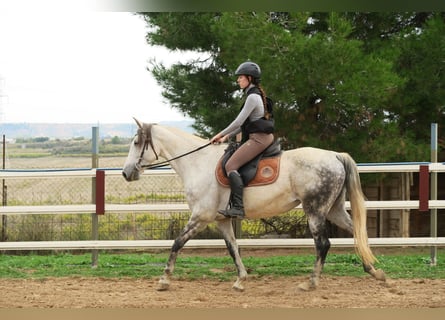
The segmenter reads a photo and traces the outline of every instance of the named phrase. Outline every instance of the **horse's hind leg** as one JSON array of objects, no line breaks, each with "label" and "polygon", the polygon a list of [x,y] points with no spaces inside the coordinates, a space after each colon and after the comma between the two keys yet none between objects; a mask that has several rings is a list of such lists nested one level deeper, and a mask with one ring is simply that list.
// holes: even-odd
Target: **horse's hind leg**
[{"label": "horse's hind leg", "polygon": [[318,285],[321,274],[326,258],[328,252],[330,248],[330,243],[326,227],[326,222],[325,218],[321,215],[312,213],[307,213],[309,225],[310,230],[314,239],[316,250],[316,259],[312,273],[309,282],[301,283],[298,287],[299,289],[307,291],[308,290],[315,289]]},{"label": "horse's hind leg", "polygon": [[201,221],[190,220],[180,234],[175,240],[173,245],[171,249],[170,255],[166,266],[164,270],[164,274],[160,278],[157,289],[159,291],[163,291],[168,289],[170,284],[170,280],[169,279],[174,270],[176,260],[179,252],[183,247],[186,243],[186,242],[192,238],[208,224]]},{"label": "horse's hind leg", "polygon": [[[335,224],[339,227],[353,234],[353,225],[352,220],[350,216],[345,209],[343,205],[339,203],[334,206],[330,211],[328,215],[328,220]],[[363,263],[363,267],[364,271],[368,273],[376,279],[378,280],[385,281],[386,279],[384,271],[380,269],[376,269],[372,264],[367,264]]]},{"label": "horse's hind leg", "polygon": [[238,276],[236,281],[232,287],[235,290],[240,291],[244,291],[244,286],[243,288],[242,282],[246,280],[247,276],[247,273],[239,253],[239,249],[236,240],[233,230],[231,219],[225,219],[217,222],[217,226],[222,233],[228,250],[235,264],[237,271]]}]

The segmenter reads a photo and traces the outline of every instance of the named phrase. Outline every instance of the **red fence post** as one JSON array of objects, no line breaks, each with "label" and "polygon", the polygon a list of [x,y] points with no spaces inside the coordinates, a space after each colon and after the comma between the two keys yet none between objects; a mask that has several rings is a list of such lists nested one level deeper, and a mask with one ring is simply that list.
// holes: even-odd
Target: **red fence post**
[{"label": "red fence post", "polygon": [[419,211],[429,211],[429,165],[420,165],[419,172]]},{"label": "red fence post", "polygon": [[101,170],[97,170],[96,173],[96,214],[99,215],[103,215],[105,212],[105,171]]}]

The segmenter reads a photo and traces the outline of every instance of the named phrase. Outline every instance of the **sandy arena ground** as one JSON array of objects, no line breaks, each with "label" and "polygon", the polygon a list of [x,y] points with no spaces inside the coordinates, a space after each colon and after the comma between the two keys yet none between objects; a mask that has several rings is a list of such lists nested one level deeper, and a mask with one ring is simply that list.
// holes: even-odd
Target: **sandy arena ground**
[{"label": "sandy arena ground", "polygon": [[355,277],[323,277],[318,290],[303,292],[297,290],[297,284],[306,279],[301,277],[290,277],[250,279],[245,283],[246,291],[241,293],[231,290],[232,283],[205,279],[197,281],[172,281],[171,290],[162,292],[156,291],[157,280],[137,279],[72,278],[49,278],[41,280],[0,279],[0,308],[199,308],[430,308],[445,307],[445,280],[412,279],[408,280],[389,280],[385,283],[379,282],[367,276],[361,278]]}]

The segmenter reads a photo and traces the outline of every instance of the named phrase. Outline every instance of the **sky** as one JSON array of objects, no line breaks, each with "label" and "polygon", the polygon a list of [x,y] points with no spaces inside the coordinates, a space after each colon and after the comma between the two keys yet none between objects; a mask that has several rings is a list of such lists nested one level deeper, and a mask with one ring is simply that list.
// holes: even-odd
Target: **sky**
[{"label": "sky", "polygon": [[197,56],[197,53],[171,52],[164,48],[149,46],[146,41],[147,24],[139,17],[129,12],[105,12],[86,10],[46,10],[41,6],[38,11],[28,10],[0,10],[0,122],[41,123],[127,123],[132,122],[134,117],[146,122],[190,120],[178,111],[174,110],[161,95],[162,88],[158,85],[148,70],[150,58],[167,65],[179,61],[185,61]]}]

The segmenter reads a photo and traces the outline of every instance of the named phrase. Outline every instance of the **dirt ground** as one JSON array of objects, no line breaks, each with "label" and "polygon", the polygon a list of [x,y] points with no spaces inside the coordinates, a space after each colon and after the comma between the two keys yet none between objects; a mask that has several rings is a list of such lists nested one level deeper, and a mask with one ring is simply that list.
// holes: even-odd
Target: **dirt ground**
[{"label": "dirt ground", "polygon": [[241,293],[231,289],[232,283],[205,279],[197,281],[172,281],[170,290],[161,292],[156,290],[157,281],[144,279],[73,278],[49,278],[41,280],[0,279],[0,308],[432,308],[445,307],[445,280],[414,279],[406,280],[389,280],[385,283],[378,282],[369,277],[323,277],[319,287],[315,291],[303,292],[298,290],[296,285],[306,278],[292,277],[250,279],[245,284],[246,290]]},{"label": "dirt ground", "polygon": [[[234,291],[231,287],[235,280],[227,282],[204,278],[199,280],[188,281],[172,279],[170,289],[166,291],[157,291],[157,279],[143,279],[125,278],[119,279],[76,277],[35,279],[0,279],[0,309],[9,308],[63,308],[78,309],[91,308],[95,309],[110,308],[150,308],[163,309],[184,308],[197,310],[216,308],[232,309],[315,308],[445,308],[445,279],[389,279],[385,282],[377,281],[364,273],[364,277],[338,276],[322,276],[319,287],[315,290],[306,292],[297,289],[299,283],[306,281],[309,277],[257,277],[250,275],[244,284],[245,292]],[[246,250],[242,252],[249,256],[260,256],[283,255],[290,252],[308,253],[308,249]],[[189,255],[212,256],[227,255],[226,250],[188,249],[181,253],[185,256]],[[397,250],[380,248],[377,253],[396,254]],[[405,249],[404,253],[424,251],[417,248]],[[339,253],[350,249],[337,249],[332,251]]]}]

